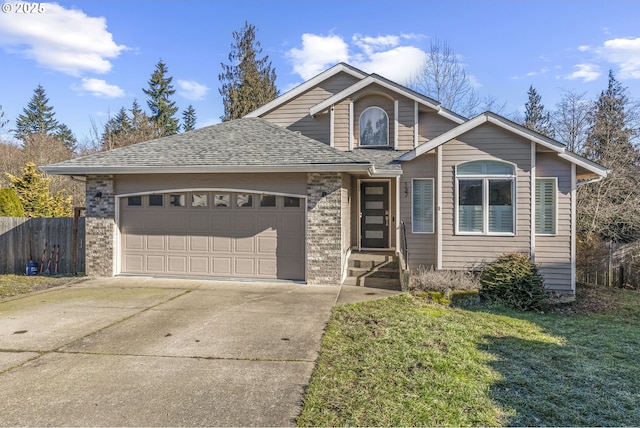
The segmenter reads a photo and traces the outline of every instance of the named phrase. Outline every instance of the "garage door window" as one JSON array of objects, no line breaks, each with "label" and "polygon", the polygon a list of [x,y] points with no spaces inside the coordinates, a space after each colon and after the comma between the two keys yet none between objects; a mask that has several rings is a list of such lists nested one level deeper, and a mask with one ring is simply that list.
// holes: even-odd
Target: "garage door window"
[{"label": "garage door window", "polygon": [[296,208],[300,207],[300,198],[292,197],[284,197],[284,207],[287,208]]},{"label": "garage door window", "polygon": [[249,194],[237,194],[236,197],[236,206],[240,208],[251,208],[253,205],[253,195]]},{"label": "garage door window", "polygon": [[149,206],[152,207],[161,207],[165,204],[163,202],[164,200],[163,195],[149,195]]},{"label": "garage door window", "polygon": [[226,194],[215,194],[214,197],[214,207],[219,208],[226,208],[230,207],[230,195]]},{"label": "garage door window", "polygon": [[276,207],[276,196],[274,195],[260,195],[260,207],[263,208]]},{"label": "garage door window", "polygon": [[129,198],[128,196],[127,205],[130,206],[142,206],[142,196],[130,196]]},{"label": "garage door window", "polygon": [[183,194],[171,194],[170,197],[170,206],[175,207],[184,207],[185,205],[185,195]]},{"label": "garage door window", "polygon": [[203,194],[192,194],[191,197],[191,206],[197,208],[206,208],[208,205],[207,194],[205,193]]}]

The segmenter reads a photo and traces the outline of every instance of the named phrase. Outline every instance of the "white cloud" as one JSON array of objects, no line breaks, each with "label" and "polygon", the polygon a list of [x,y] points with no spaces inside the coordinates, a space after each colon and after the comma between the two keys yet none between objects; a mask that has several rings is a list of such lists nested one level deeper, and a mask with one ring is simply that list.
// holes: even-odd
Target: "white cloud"
[{"label": "white cloud", "polygon": [[[302,36],[302,47],[289,50],[287,56],[292,65],[294,70],[302,79],[307,80],[339,62],[346,62],[369,73],[375,73],[402,84],[407,82],[418,70],[423,63],[425,52],[417,47],[401,45],[403,40],[414,40],[421,37],[417,35],[388,35],[372,37],[356,34],[351,38],[352,47],[341,36],[333,35],[325,36],[307,33]],[[402,67],[397,66],[402,63]]]},{"label": "white cloud", "polygon": [[603,45],[596,50],[604,59],[611,63],[618,65],[620,68],[620,78],[625,79],[640,79],[640,38],[619,38],[606,41]]},{"label": "white cloud", "polygon": [[336,63],[349,61],[348,46],[346,42],[339,36],[334,35],[326,36],[305,33],[302,36],[302,48],[294,48],[288,51],[287,56],[294,67],[294,72],[301,76],[304,80],[308,80]]},{"label": "white cloud", "polygon": [[85,92],[89,92],[91,95],[99,97],[116,98],[125,96],[125,91],[116,85],[108,84],[105,80],[90,78],[83,78],[80,85],[74,88],[74,90]]},{"label": "white cloud", "polygon": [[210,89],[205,85],[199,83],[195,81],[187,80],[180,80],[180,78],[177,82],[179,90],[178,89],[178,94],[185,98],[189,100],[200,100],[204,98]]},{"label": "white cloud", "polygon": [[112,34],[107,30],[106,18],[100,17],[89,17],[79,9],[67,9],[55,3],[41,3],[46,12],[37,14],[28,14],[0,13],[0,45],[9,47],[14,51],[34,60],[43,67],[77,76],[84,72],[107,73],[112,67],[110,60],[119,56],[128,47],[114,43]]},{"label": "white cloud", "polygon": [[598,65],[592,64],[578,64],[573,67],[577,70],[570,74],[564,78],[571,80],[580,79],[584,82],[589,82],[597,79],[601,75],[600,70]]}]

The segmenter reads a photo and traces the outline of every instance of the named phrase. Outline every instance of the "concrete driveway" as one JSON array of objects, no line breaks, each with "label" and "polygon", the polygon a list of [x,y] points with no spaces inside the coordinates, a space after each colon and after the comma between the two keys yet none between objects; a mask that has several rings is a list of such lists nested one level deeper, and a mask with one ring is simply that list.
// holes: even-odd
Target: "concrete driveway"
[{"label": "concrete driveway", "polygon": [[389,296],[398,292],[357,287],[323,287],[281,283],[274,284],[141,278],[109,278],[87,280],[71,285],[0,303],[0,426],[291,426],[300,412],[304,389],[310,378],[331,309],[333,305]]}]

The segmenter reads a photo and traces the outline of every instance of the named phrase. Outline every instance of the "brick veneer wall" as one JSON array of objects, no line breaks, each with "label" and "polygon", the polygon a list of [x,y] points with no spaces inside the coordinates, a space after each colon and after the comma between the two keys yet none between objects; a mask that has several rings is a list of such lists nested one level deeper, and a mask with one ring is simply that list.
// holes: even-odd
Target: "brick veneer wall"
[{"label": "brick veneer wall", "polygon": [[342,259],[341,250],[342,244],[341,209],[342,177],[340,173],[307,173],[307,283],[318,285],[339,285],[341,280],[342,266]]},{"label": "brick veneer wall", "polygon": [[[96,175],[86,177],[86,245],[85,252],[86,274],[92,276],[113,276],[114,266],[115,209],[114,180],[112,175]],[[103,195],[99,198],[94,197],[99,191]]]}]

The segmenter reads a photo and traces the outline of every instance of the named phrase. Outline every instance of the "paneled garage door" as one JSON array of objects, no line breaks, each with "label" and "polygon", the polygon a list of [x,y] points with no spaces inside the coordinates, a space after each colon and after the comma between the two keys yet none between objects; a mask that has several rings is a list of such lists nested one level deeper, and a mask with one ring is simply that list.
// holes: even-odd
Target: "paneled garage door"
[{"label": "paneled garage door", "polygon": [[126,197],[121,199],[120,231],[121,235],[121,272],[127,274],[148,274],[304,280],[305,252],[305,227],[304,200],[300,198],[266,194],[199,192],[172,193]]}]

